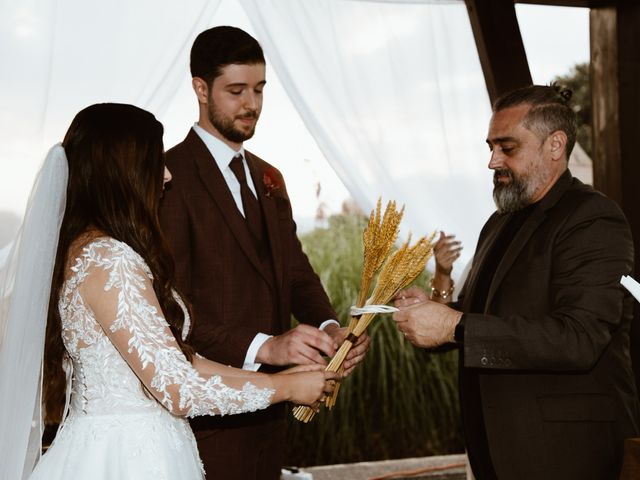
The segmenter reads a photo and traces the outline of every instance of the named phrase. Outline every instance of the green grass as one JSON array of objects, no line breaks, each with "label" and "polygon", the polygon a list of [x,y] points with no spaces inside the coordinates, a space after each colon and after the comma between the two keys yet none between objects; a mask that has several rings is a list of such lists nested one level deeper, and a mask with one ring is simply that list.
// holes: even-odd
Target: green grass
[{"label": "green grass", "polygon": [[[365,360],[343,383],[336,406],[330,411],[322,409],[308,425],[299,422],[291,415],[289,419],[288,464],[306,466],[431,455],[463,452],[463,446],[457,398],[457,352],[431,353],[410,345],[397,330],[389,315],[378,315],[369,330],[373,342]],[[362,233],[368,219],[353,215],[338,215],[330,218],[328,228],[317,229],[300,238],[314,268],[320,277],[338,314],[340,323],[345,326],[349,321],[348,311],[357,296],[363,255]],[[415,283],[422,286],[429,282],[426,271]]]}]

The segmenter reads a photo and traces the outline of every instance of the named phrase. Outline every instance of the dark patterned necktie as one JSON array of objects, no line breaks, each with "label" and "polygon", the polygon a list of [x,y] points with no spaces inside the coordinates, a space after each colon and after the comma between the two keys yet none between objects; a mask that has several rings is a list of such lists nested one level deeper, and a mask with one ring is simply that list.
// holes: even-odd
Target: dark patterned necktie
[{"label": "dark patterned necktie", "polygon": [[238,154],[232,160],[229,165],[232,171],[236,177],[240,185],[241,198],[246,221],[248,225],[249,229],[257,243],[262,243],[264,228],[262,215],[259,203],[257,199],[249,187],[246,178],[242,155]]}]

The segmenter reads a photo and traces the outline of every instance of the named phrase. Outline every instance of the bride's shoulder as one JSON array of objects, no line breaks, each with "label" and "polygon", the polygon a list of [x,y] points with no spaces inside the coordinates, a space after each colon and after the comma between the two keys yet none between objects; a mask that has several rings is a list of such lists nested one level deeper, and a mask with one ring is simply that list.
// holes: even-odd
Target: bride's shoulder
[{"label": "bride's shoulder", "polygon": [[105,235],[93,239],[85,244],[81,250],[85,253],[98,252],[101,254],[107,254],[110,256],[129,256],[133,255],[138,256],[134,249],[132,248],[126,243],[115,238]]},{"label": "bride's shoulder", "polygon": [[105,235],[93,235],[88,238],[80,238],[72,244],[69,250],[69,265],[72,271],[83,267],[100,266],[107,269],[116,265],[129,265],[130,268],[141,268],[147,272],[148,268],[142,257],[130,246],[126,243],[115,238]]}]

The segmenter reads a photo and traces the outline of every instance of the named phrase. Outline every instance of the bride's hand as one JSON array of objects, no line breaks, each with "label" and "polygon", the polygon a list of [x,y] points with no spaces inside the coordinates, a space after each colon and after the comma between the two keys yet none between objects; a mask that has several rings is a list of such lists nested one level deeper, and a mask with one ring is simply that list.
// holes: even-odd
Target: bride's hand
[{"label": "bride's hand", "polygon": [[288,374],[304,372],[319,371],[324,371],[326,367],[322,365],[316,364],[308,364],[306,365],[298,365],[279,372],[279,374]]},{"label": "bride's hand", "polygon": [[329,394],[335,389],[336,381],[341,378],[341,374],[336,372],[316,371],[310,371],[309,366],[302,366],[289,369],[281,373],[274,375],[274,380],[276,385],[280,384],[282,389],[286,392],[286,399],[296,404],[305,405],[312,405],[323,400]]}]

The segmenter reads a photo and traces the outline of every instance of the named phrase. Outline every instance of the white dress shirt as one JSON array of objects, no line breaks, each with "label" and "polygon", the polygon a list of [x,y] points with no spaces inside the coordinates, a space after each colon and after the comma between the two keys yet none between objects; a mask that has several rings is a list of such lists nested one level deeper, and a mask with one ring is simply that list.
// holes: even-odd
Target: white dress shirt
[{"label": "white dress shirt", "polygon": [[[225,143],[211,134],[195,123],[193,129],[197,135],[201,138],[213,157],[226,182],[228,187],[239,210],[244,217],[244,212],[240,190],[240,185],[235,175],[229,165],[233,158],[239,154],[243,156],[243,164],[247,181],[248,187],[257,198],[256,190],[246,161],[243,146],[237,151],[234,150]],[[272,335],[259,332],[255,336],[246,353],[244,362],[243,369],[247,370],[256,371],[260,368],[261,364],[254,361],[260,348]],[[336,320],[330,319],[322,323],[319,328],[322,330],[329,324],[339,324]]]}]

